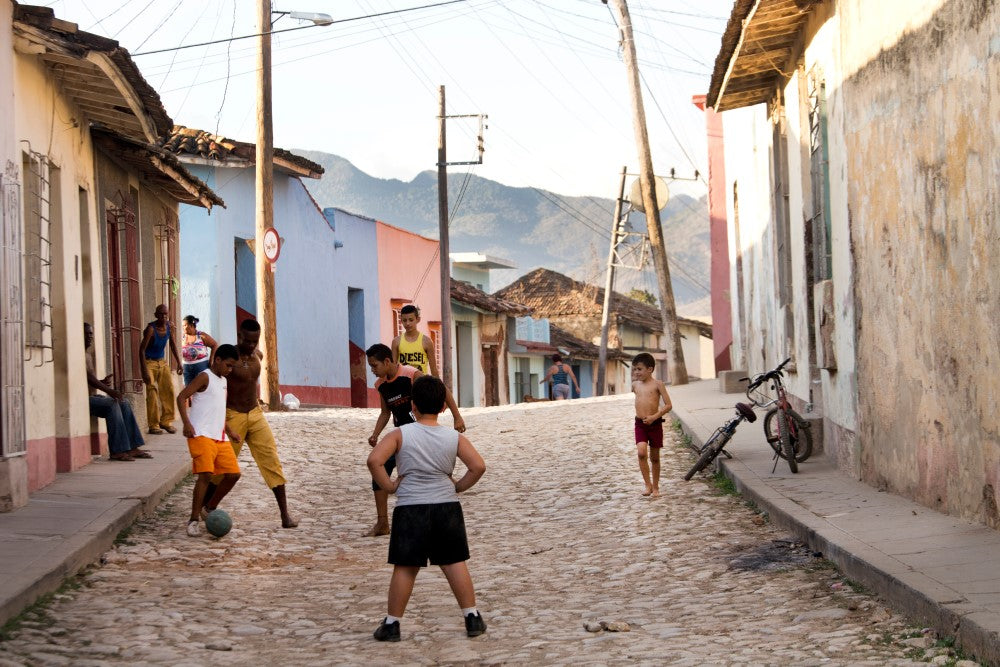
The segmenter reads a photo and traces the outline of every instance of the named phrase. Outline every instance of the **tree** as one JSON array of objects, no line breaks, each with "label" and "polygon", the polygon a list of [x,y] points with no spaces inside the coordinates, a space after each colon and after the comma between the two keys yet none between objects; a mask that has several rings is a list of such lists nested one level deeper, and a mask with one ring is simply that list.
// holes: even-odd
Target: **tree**
[{"label": "tree", "polygon": [[628,292],[627,296],[632,299],[649,305],[657,308],[657,300],[655,295],[648,291],[643,289],[633,288]]}]

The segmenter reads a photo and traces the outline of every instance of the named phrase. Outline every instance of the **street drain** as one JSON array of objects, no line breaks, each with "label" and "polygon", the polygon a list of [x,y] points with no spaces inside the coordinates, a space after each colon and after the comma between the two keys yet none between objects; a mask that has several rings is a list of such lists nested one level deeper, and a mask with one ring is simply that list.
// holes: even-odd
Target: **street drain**
[{"label": "street drain", "polygon": [[728,565],[729,569],[748,571],[780,571],[803,566],[812,562],[816,557],[804,544],[787,540],[774,540],[753,547],[730,560]]}]

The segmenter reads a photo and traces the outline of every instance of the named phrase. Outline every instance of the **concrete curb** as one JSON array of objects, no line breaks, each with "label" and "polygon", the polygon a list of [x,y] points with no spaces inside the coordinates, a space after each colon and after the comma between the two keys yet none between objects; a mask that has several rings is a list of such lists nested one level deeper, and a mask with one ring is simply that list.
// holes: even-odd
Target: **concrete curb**
[{"label": "concrete curb", "polygon": [[[101,558],[112,547],[117,536],[137,520],[152,513],[165,496],[183,480],[190,470],[190,460],[183,438],[176,436],[159,436],[146,448],[155,453],[155,465],[104,463],[105,469],[97,470],[103,462],[97,461],[77,471],[60,475],[56,482],[33,495],[27,506],[0,516],[0,556],[7,563],[0,571],[0,624],[4,624],[46,595],[59,589],[65,580]],[[46,505],[74,504],[83,507],[82,517],[75,517],[77,527],[63,527],[48,514],[43,515]],[[29,524],[34,524],[30,535],[22,527]]]}]

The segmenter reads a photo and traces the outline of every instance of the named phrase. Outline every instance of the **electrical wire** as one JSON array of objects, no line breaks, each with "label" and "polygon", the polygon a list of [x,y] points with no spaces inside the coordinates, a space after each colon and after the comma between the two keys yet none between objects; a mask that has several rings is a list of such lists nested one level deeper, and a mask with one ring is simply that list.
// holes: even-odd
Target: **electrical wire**
[{"label": "electrical wire", "polygon": [[[265,33],[256,33],[234,37],[224,40],[218,40],[189,45],[186,45],[132,54],[132,58],[136,57],[190,48],[263,36],[266,34],[271,35],[289,32],[341,23],[418,10],[439,7],[459,3],[467,2],[469,0],[446,0],[445,2],[384,12],[379,14],[334,20],[329,23],[319,24],[313,24],[278,30],[272,30]],[[150,4],[155,1],[151,0]]]}]

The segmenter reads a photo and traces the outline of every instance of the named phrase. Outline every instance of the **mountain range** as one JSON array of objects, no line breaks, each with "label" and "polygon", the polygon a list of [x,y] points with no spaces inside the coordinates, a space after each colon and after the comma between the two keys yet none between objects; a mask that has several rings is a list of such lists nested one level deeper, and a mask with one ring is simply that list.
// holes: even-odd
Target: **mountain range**
[{"label": "mountain range", "polygon": [[[513,261],[518,269],[491,271],[491,286],[495,291],[537,267],[544,267],[599,286],[604,286],[614,202],[611,198],[566,196],[531,187],[512,187],[481,177],[451,172],[448,183],[450,216],[449,239],[451,252],[479,252]],[[437,172],[424,170],[409,182],[370,176],[342,157],[322,152],[297,149],[293,151],[323,166],[326,172],[320,180],[305,179],[306,186],[321,207],[335,207],[375,219],[432,238],[438,238]],[[673,196],[660,214],[670,265],[673,290],[679,313],[688,317],[709,315],[709,233],[706,197],[695,198],[682,194]],[[618,268],[615,289],[623,294],[634,288],[657,294],[655,272],[647,249],[643,268]],[[638,236],[628,236],[626,248],[619,250],[626,264],[635,266],[642,249]],[[646,232],[645,215],[634,211],[629,217],[629,231]]]}]

